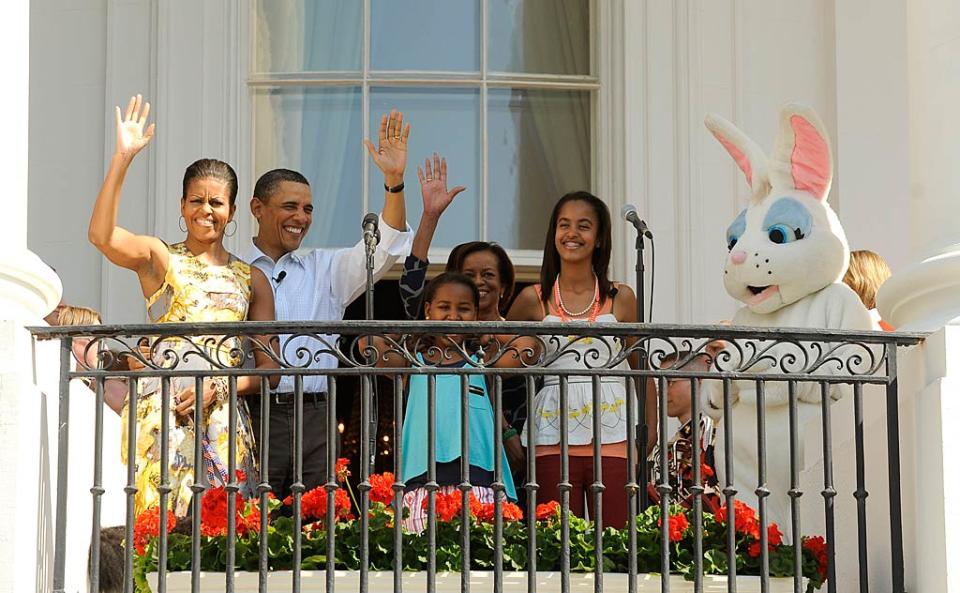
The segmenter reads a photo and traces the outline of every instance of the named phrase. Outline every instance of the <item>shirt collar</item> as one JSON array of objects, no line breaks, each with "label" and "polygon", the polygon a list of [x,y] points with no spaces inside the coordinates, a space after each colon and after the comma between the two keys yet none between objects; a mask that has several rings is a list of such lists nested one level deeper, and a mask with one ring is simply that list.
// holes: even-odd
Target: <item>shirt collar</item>
[{"label": "shirt collar", "polygon": [[265,259],[273,266],[286,258],[288,258],[294,262],[302,266],[303,264],[303,257],[297,252],[289,252],[285,254],[276,262],[262,251],[251,238],[250,245],[245,254],[244,261],[250,264],[253,264],[261,259]]}]

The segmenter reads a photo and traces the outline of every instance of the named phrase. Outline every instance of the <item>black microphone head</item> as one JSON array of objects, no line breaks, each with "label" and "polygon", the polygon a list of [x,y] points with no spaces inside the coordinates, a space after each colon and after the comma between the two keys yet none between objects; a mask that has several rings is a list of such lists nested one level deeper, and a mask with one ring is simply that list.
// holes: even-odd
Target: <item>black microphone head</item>
[{"label": "black microphone head", "polygon": [[362,224],[363,227],[371,226],[376,227],[379,221],[379,215],[375,213],[372,212],[365,214]]}]

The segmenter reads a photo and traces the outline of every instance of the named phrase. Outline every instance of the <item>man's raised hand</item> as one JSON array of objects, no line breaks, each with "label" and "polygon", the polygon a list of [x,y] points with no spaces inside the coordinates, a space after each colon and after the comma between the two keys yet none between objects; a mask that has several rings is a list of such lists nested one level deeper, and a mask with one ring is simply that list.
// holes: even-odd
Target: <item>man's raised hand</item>
[{"label": "man's raised hand", "polygon": [[407,144],[410,131],[410,125],[403,126],[403,114],[394,109],[387,115],[383,115],[380,122],[378,146],[374,146],[370,140],[364,140],[367,149],[378,168],[383,172],[386,185],[393,186],[400,184],[403,180],[407,157]]}]

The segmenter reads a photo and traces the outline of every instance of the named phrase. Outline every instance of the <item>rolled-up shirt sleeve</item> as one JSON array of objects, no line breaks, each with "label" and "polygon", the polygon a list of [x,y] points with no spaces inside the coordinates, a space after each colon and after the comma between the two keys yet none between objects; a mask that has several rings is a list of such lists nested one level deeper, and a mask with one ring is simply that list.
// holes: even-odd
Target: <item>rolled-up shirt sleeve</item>
[{"label": "rolled-up shirt sleeve", "polygon": [[[364,291],[366,280],[365,255],[365,247],[362,240],[351,248],[340,250],[334,256],[331,267],[331,289],[334,294],[346,306],[359,296]],[[374,282],[378,281],[400,257],[405,256],[411,252],[413,233],[408,224],[403,231],[395,229],[385,223],[381,214],[379,221],[380,241],[374,254]]]}]

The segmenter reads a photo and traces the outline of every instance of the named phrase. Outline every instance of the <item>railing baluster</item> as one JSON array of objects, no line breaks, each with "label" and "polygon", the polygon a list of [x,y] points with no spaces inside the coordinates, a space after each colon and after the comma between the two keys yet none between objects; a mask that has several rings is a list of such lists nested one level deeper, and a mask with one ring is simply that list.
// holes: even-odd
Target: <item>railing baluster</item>
[{"label": "railing baluster", "polygon": [[802,554],[802,538],[799,499],[803,493],[799,486],[799,436],[796,383],[795,381],[789,381],[787,385],[788,391],[791,485],[788,493],[790,497],[793,550],[794,578],[794,593],[803,593]]},{"label": "railing baluster", "polygon": [[758,485],[755,492],[758,498],[758,503],[761,569],[760,582],[761,593],[767,593],[769,589],[769,561],[766,500],[770,493],[767,483],[766,452],[766,435],[765,380],[756,380],[757,445],[758,457]]},{"label": "railing baluster", "polygon": [[[725,377],[723,381],[723,425],[724,437],[724,492],[727,515],[727,559],[736,558],[736,534],[734,520],[734,508],[737,492],[733,484],[733,447],[734,429],[731,397],[732,385],[732,380]],[[728,560],[727,583],[728,593],[737,593],[737,573],[736,562]]]},{"label": "railing baluster", "polygon": [[[594,526],[595,566],[594,575],[594,593],[602,593],[603,587],[603,540],[602,499],[604,488],[602,472],[601,407],[601,377],[597,375],[592,375],[592,395],[593,467],[593,483],[590,488],[593,494],[594,510],[593,514]],[[628,412],[628,425],[630,416]]]},{"label": "railing baluster", "polygon": [[402,527],[403,505],[403,492],[405,487],[402,470],[403,448],[402,443],[404,411],[403,406],[403,379],[402,375],[396,375],[393,380],[394,388],[394,464],[395,479],[393,488],[394,494],[394,586],[394,593],[402,593],[403,567],[403,532]]},{"label": "railing baluster", "polygon": [[691,423],[691,437],[693,473],[693,484],[689,491],[693,494],[692,510],[694,539],[694,593],[703,593],[703,537],[702,514],[702,496],[704,489],[702,483],[701,460],[701,442],[699,388],[699,379],[690,379]]},{"label": "railing baluster", "polygon": [[[462,506],[461,513],[461,544],[462,548],[461,561],[461,589],[463,593],[468,593],[470,589],[470,526],[469,495],[471,491],[470,469],[469,408],[469,385],[470,375],[460,375],[461,447],[461,482],[460,486]],[[495,419],[494,428],[498,425]]]},{"label": "railing baluster", "polygon": [[570,493],[572,486],[569,473],[568,394],[568,377],[560,374],[559,379],[560,402],[559,406],[560,428],[560,449],[561,453],[560,482],[557,487],[560,491],[561,504],[561,593],[570,593],[570,525],[569,521],[570,507]]},{"label": "railing baluster", "polygon": [[670,496],[672,489],[669,480],[668,440],[667,435],[667,385],[665,377],[657,376],[659,397],[658,416],[659,424],[658,431],[660,450],[660,467],[659,476],[660,482],[657,487],[660,497],[661,523],[661,593],[670,593],[670,551],[669,524]]},{"label": "railing baluster", "polygon": [[194,439],[194,454],[193,483],[190,488],[193,493],[192,502],[191,580],[192,591],[199,591],[200,587],[201,557],[201,524],[202,500],[207,484],[205,466],[203,455],[204,417],[203,395],[204,391],[203,375],[196,375],[194,382],[194,403],[193,407]]},{"label": "railing baluster", "polygon": [[[305,489],[303,481],[303,375],[295,375],[294,380],[294,452],[293,464],[294,468],[293,483],[290,488],[293,493],[293,521],[294,527],[292,569],[292,587],[293,593],[299,593],[301,589],[302,531],[302,496]],[[333,527],[333,517],[327,516],[325,524],[328,533]]]},{"label": "railing baluster", "polygon": [[857,501],[858,525],[859,580],[859,586],[861,593],[869,593],[869,581],[867,539],[867,523],[866,500],[868,495],[865,482],[864,436],[863,417],[862,384],[854,382],[854,421],[855,435],[857,488],[854,495]]},{"label": "railing baluster", "polygon": [[260,384],[260,432],[258,444],[259,448],[261,476],[257,489],[260,497],[260,504],[262,511],[259,544],[258,573],[258,587],[259,593],[268,593],[268,584],[269,558],[268,553],[268,522],[269,496],[272,490],[269,480],[269,456],[270,448],[269,444],[270,432],[270,388],[268,376],[262,376]]},{"label": "railing baluster", "polygon": [[[104,385],[105,378],[99,376],[95,381],[95,391],[94,458],[93,485],[90,491],[93,499],[91,548],[90,553],[90,591],[99,591],[99,579],[101,551],[100,546],[101,514],[102,496],[105,492],[102,482],[103,426]],[[165,513],[161,513],[161,519],[160,526],[161,532],[165,532]]]},{"label": "railing baluster", "polygon": [[[330,375],[327,379],[328,390],[327,397],[327,436],[326,440],[327,450],[327,481],[326,485],[328,509],[327,509],[328,525],[333,525],[332,520],[335,510],[335,496],[338,485],[336,466],[338,451],[337,445],[339,434],[337,428],[336,403],[337,393],[337,377]],[[325,593],[333,593],[335,586],[335,529],[328,528],[325,533],[327,547]]]},{"label": "railing baluster", "polygon": [[[161,423],[160,432],[161,436],[160,457],[160,484],[158,488],[160,504],[160,514],[158,560],[158,593],[166,593],[167,562],[168,548],[167,519],[167,511],[169,507],[169,495],[172,490],[169,475],[169,439],[171,406],[170,377],[162,377],[160,381],[161,389]],[[130,409],[134,410],[134,403],[130,402]]]},{"label": "railing baluster", "polygon": [[528,375],[526,379],[526,397],[528,416],[525,425],[527,440],[527,473],[525,486],[527,495],[528,561],[527,584],[528,593],[536,593],[537,587],[537,546],[536,521],[537,491],[539,487],[536,481],[536,423],[533,417],[536,389],[534,376]]},{"label": "railing baluster", "polygon": [[897,354],[896,344],[888,341],[884,346],[884,352],[888,381],[886,389],[887,440],[888,470],[888,487],[890,506],[891,544],[891,565],[893,593],[904,593],[904,559],[902,517],[899,427]]},{"label": "railing baluster", "polygon": [[494,479],[493,483],[494,505],[494,593],[503,593],[503,502],[506,496],[503,474],[503,447],[502,432],[500,428],[500,420],[503,416],[502,403],[502,379],[501,375],[494,375]]},{"label": "railing baluster", "polygon": [[225,583],[226,593],[233,593],[235,586],[236,538],[236,517],[237,513],[236,504],[237,493],[240,489],[236,477],[236,440],[238,428],[237,391],[235,375],[227,377],[228,388],[228,474],[225,489],[227,497],[227,526]]},{"label": "railing baluster", "polygon": [[824,501],[826,537],[828,554],[828,580],[827,584],[829,593],[836,593],[835,517],[835,507],[834,507],[836,492],[833,481],[831,419],[831,400],[829,392],[830,385],[824,381],[819,382],[821,397],[822,427],[824,487],[822,494]]},{"label": "railing baluster", "polygon": [[[438,487],[436,479],[436,375],[430,374],[428,378],[428,454],[427,483],[425,487],[428,499],[427,513],[428,551],[427,574],[427,593],[436,593],[436,494]],[[413,512],[420,512],[414,508]]]},{"label": "railing baluster", "polygon": [[[628,477],[627,484],[628,506],[628,593],[636,593],[637,585],[637,519],[638,492],[636,460],[638,447],[635,421],[636,409],[634,397],[636,393],[635,377],[625,377],[627,397],[626,401],[627,419],[627,471]],[[644,442],[640,457],[642,465],[647,465],[646,458],[646,446]],[[638,380],[646,384],[646,377],[640,377]],[[646,483],[642,486],[646,490]]]},{"label": "railing baluster", "polygon": [[[370,433],[372,429],[371,424],[372,406],[373,378],[365,373],[361,378],[361,456],[360,462],[361,476],[361,481],[358,487],[360,498],[361,545],[360,554],[360,593],[366,593],[369,589],[369,517],[370,505],[369,492],[371,488],[370,477],[376,452],[374,443]],[[328,530],[330,521],[328,517]]]},{"label": "railing baluster", "polygon": [[[69,403],[70,381],[69,375],[72,358],[72,337],[63,337],[60,342],[60,373],[59,388],[57,481],[56,536],[54,562],[53,585],[55,593],[62,593],[65,589],[66,549],[68,464],[69,444]],[[125,583],[132,582],[132,547],[128,547],[127,554],[128,560],[125,567]],[[132,523],[129,519],[132,514],[132,509],[128,514],[127,541],[132,541]]]},{"label": "railing baluster", "polygon": [[[124,490],[126,497],[126,524],[125,541],[133,542],[135,518],[135,496],[138,490],[136,486],[137,425],[138,383],[137,378],[132,378],[129,383],[127,429],[127,484]],[[124,546],[124,593],[133,593],[134,588],[133,561],[133,546]]]}]

